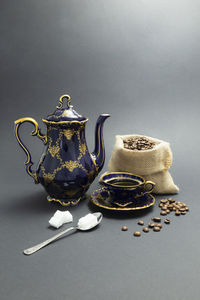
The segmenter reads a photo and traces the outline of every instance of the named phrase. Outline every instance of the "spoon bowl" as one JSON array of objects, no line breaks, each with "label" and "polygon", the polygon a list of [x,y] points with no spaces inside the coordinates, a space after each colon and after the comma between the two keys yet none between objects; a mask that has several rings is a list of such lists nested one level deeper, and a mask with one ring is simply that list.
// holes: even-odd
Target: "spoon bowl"
[{"label": "spoon bowl", "polygon": [[81,231],[87,231],[97,226],[102,220],[103,216],[101,212],[98,212],[91,214],[97,218],[97,219],[96,223],[87,224],[87,226],[83,227],[85,228],[79,226],[77,223],[77,229]]}]

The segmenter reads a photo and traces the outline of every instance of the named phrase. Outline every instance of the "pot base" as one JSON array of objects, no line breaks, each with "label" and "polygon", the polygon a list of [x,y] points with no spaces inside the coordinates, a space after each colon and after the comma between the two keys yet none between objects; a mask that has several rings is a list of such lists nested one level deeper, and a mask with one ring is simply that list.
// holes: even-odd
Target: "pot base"
[{"label": "pot base", "polygon": [[47,200],[50,202],[54,202],[52,201],[60,203],[63,206],[74,206],[78,204],[83,197],[81,197],[77,199],[60,199],[52,198],[52,197],[48,195],[47,198]]}]

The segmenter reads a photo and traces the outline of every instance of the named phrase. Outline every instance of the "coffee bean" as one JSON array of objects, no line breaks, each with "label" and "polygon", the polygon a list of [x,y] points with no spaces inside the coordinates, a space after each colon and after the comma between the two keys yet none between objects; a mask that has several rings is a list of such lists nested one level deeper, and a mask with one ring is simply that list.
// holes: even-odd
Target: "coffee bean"
[{"label": "coffee bean", "polygon": [[179,210],[176,210],[175,213],[175,215],[179,216],[181,214]]},{"label": "coffee bean", "polygon": [[152,221],[158,222],[161,222],[161,218],[159,217],[154,217],[153,216]]},{"label": "coffee bean", "polygon": [[170,224],[170,219],[165,219],[164,222],[166,224]]},{"label": "coffee bean", "polygon": [[173,209],[173,204],[169,204],[168,207],[168,208],[171,212]]},{"label": "coffee bean", "polygon": [[156,223],[154,227],[159,227],[161,229],[162,228],[162,224],[161,223],[157,223],[157,225]]},{"label": "coffee bean", "polygon": [[180,208],[179,211],[181,212],[185,212],[185,208]]},{"label": "coffee bean", "polygon": [[153,228],[153,231],[158,232],[161,230],[160,227],[156,226]]},{"label": "coffee bean", "polygon": [[143,230],[143,232],[147,233],[148,231],[149,233],[149,228],[148,227],[144,227]]},{"label": "coffee bean", "polygon": [[166,210],[166,211],[168,215],[171,211],[169,209]]},{"label": "coffee bean", "polygon": [[181,211],[181,215],[185,215],[186,213],[186,211]]},{"label": "coffee bean", "polygon": [[178,211],[180,208],[180,206],[176,204],[174,206]]},{"label": "coffee bean", "polygon": [[122,226],[121,230],[123,231],[127,231],[128,229],[128,227],[126,226]]},{"label": "coffee bean", "polygon": [[169,203],[175,203],[175,200],[172,198],[168,198]]},{"label": "coffee bean", "polygon": [[160,202],[164,204],[166,204],[168,201],[168,199],[161,199]]},{"label": "coffee bean", "polygon": [[138,225],[144,225],[144,221],[140,220],[138,221]]},{"label": "coffee bean", "polygon": [[170,204],[163,204],[163,208],[164,210],[168,209],[168,205]]},{"label": "coffee bean", "polygon": [[166,210],[165,211],[169,208],[168,207],[167,205],[163,205],[162,210]]},{"label": "coffee bean", "polygon": [[188,211],[189,211],[189,209],[186,205],[185,210]]},{"label": "coffee bean", "polygon": [[141,232],[137,231],[136,231],[132,234],[137,237],[141,236]]},{"label": "coffee bean", "polygon": [[160,215],[167,215],[167,212],[163,210],[160,212]]},{"label": "coffee bean", "polygon": [[151,221],[148,225],[149,228],[153,228],[155,225],[156,224],[152,222]]}]

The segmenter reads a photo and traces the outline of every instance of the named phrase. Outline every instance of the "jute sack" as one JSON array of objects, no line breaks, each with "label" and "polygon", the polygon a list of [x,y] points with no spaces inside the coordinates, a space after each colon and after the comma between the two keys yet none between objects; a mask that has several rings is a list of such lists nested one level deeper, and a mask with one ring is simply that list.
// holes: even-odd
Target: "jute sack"
[{"label": "jute sack", "polygon": [[[121,171],[128,172],[143,176],[146,180],[150,180],[156,183],[154,188],[153,193],[160,194],[174,194],[178,193],[179,189],[175,184],[168,170],[172,163],[172,152],[170,148],[170,144],[164,141],[154,138],[145,136],[137,135],[117,135],[115,138],[115,142],[113,150],[112,155],[108,164],[108,171]],[[135,151],[124,148],[123,140],[135,137],[144,137],[151,140],[156,144],[153,149]]]}]

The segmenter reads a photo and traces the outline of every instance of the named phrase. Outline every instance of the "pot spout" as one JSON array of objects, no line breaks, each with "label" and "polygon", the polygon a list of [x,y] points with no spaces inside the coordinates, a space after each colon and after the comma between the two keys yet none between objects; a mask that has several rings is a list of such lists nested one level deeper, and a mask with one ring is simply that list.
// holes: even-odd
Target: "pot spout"
[{"label": "pot spout", "polygon": [[92,153],[92,157],[94,161],[97,168],[97,172],[99,173],[103,167],[105,160],[105,150],[103,138],[103,125],[105,121],[111,115],[107,114],[101,114],[98,118],[96,123],[95,134],[95,148],[93,152]]}]

